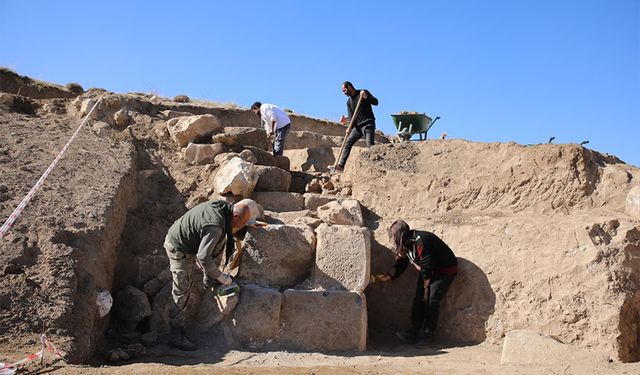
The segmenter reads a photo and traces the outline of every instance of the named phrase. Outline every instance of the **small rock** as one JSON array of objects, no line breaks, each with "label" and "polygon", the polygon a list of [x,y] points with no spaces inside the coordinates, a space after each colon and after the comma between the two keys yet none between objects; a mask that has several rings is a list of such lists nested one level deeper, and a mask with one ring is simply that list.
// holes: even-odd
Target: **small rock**
[{"label": "small rock", "polygon": [[312,193],[322,193],[322,186],[321,182],[317,179],[313,179],[307,184],[305,188],[305,192]]},{"label": "small rock", "polygon": [[125,127],[130,124],[129,123],[131,118],[126,108],[122,108],[113,115],[115,123],[119,126],[121,127]]}]

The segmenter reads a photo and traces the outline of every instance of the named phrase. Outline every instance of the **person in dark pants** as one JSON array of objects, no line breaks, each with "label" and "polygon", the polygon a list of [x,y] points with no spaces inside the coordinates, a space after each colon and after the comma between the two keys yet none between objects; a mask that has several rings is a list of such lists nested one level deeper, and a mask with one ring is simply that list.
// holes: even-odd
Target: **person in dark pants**
[{"label": "person in dark pants", "polygon": [[374,143],[375,129],[375,118],[371,105],[378,105],[378,99],[373,96],[368,90],[356,90],[351,82],[345,81],[342,85],[342,91],[348,98],[347,103],[348,117],[342,116],[340,120],[341,124],[345,125],[349,124],[354,114],[359,98],[361,98],[361,104],[351,130],[347,129],[346,133],[347,138],[344,149],[336,166],[336,171],[343,171],[347,160],[354,144],[364,135],[367,147],[371,147]]},{"label": "person in dark pants", "polygon": [[225,285],[231,284],[232,280],[230,276],[220,271],[214,259],[224,252],[227,263],[234,249],[233,230],[243,228],[251,217],[250,200],[244,200],[234,205],[222,201],[210,201],[199,204],[189,210],[170,227],[165,238],[164,246],[169,260],[172,277],[172,303],[170,307],[170,319],[171,337],[168,344],[181,350],[191,351],[197,349],[196,345],[186,336],[184,327],[192,282],[191,277],[195,265],[202,270],[204,287],[213,289],[220,284]]},{"label": "person in dark pants", "polygon": [[396,220],[389,229],[389,235],[395,247],[396,260],[393,273],[376,276],[377,280],[387,281],[396,279],[405,271],[409,264],[413,265],[419,272],[415,294],[411,311],[411,327],[406,331],[395,333],[399,338],[406,342],[417,343],[417,347],[426,347],[431,345],[438,323],[439,305],[453,281],[458,271],[457,259],[451,249],[439,238],[435,234],[425,231],[411,230],[408,224],[401,220]]}]

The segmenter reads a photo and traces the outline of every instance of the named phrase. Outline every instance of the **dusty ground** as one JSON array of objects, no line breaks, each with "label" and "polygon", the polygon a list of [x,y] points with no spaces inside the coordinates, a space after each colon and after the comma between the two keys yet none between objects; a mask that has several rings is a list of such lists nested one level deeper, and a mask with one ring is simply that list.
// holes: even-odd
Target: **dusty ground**
[{"label": "dusty ground", "polygon": [[[605,363],[568,363],[561,365],[500,365],[501,348],[497,346],[487,345],[465,347],[443,347],[421,351],[404,345],[392,350],[342,355],[311,353],[228,351],[219,352],[214,348],[204,350],[199,353],[187,355],[183,353],[166,353],[161,357],[154,358],[152,363],[136,363],[113,366],[97,367],[52,365],[40,370],[59,374],[152,374],[161,373],[184,374],[198,373],[215,374],[316,374],[451,374],[513,374],[517,375],[532,374],[580,374],[584,375],[599,374],[637,374],[640,370],[639,364]],[[39,368],[32,367],[37,372]]]}]

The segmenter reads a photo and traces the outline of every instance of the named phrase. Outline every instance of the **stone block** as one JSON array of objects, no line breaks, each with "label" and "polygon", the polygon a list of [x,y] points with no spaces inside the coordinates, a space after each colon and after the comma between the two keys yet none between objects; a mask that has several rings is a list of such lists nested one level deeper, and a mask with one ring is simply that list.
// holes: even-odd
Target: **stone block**
[{"label": "stone block", "polygon": [[515,330],[508,333],[505,338],[500,363],[505,364],[532,365],[565,365],[568,363],[579,363],[583,365],[590,363],[608,363],[608,358],[605,354],[594,353],[562,343],[550,337],[545,336],[535,332],[523,330]]},{"label": "stone block", "polygon": [[257,285],[250,284],[242,287],[240,295],[240,299],[230,323],[233,335],[243,346],[252,348],[266,346],[276,339],[278,333],[282,300],[282,295],[279,290],[270,288],[261,287]]},{"label": "stone block", "polygon": [[288,192],[291,181],[291,177],[290,173],[277,167],[256,165],[255,168],[258,175],[258,179],[254,191],[271,191]]},{"label": "stone block", "polygon": [[319,207],[333,201],[341,202],[342,201],[350,198],[340,196],[330,195],[325,195],[314,193],[304,193],[304,208],[314,211]]},{"label": "stone block", "polygon": [[246,149],[251,151],[255,155],[256,160],[255,164],[259,165],[272,166],[279,166],[279,165],[272,153],[258,147],[250,146],[235,145],[230,147],[231,151],[239,153]]},{"label": "stone block", "polygon": [[277,167],[282,169],[286,171],[290,171],[290,161],[288,157],[284,156],[275,156],[275,162]]},{"label": "stone block", "polygon": [[303,195],[298,193],[278,192],[253,192],[252,198],[266,210],[279,212],[288,211],[298,211],[304,209],[304,199]]},{"label": "stone block", "polygon": [[291,350],[320,351],[366,351],[367,327],[367,312],[365,295],[361,292],[290,290],[284,292],[280,318],[282,327],[279,337],[279,344],[284,348]]},{"label": "stone block", "polygon": [[313,276],[313,286],[325,289],[364,291],[368,284],[371,271],[371,235],[368,229],[355,226],[330,226],[322,224],[316,228],[317,239],[316,258]]},{"label": "stone block", "polygon": [[183,152],[183,156],[185,160],[189,163],[199,165],[211,163],[214,161],[216,156],[225,152],[226,150],[225,146],[219,143],[209,144],[199,144],[189,143]]},{"label": "stone block", "polygon": [[166,268],[157,275],[145,283],[143,290],[147,296],[151,297],[155,295],[166,285],[171,282],[172,276],[169,268]]},{"label": "stone block", "polygon": [[167,121],[167,128],[173,140],[178,143],[179,146],[183,147],[190,143],[210,135],[222,129],[220,122],[215,116],[208,114],[203,115],[178,117]]},{"label": "stone block", "polygon": [[219,142],[231,146],[235,145],[244,146],[251,146],[263,149],[267,149],[267,140],[266,131],[262,129],[250,127],[224,127],[224,133],[215,134],[212,138],[212,142]]},{"label": "stone block", "polygon": [[345,199],[340,202],[334,201],[328,203],[317,208],[317,216],[326,223],[334,225],[349,225],[362,226],[364,225],[362,211],[359,202],[353,199]]},{"label": "stone block", "polygon": [[240,282],[257,284],[262,286],[285,287],[292,287],[300,283],[310,276],[315,254],[315,234],[311,228],[304,226],[269,225],[268,227],[249,227],[242,243],[243,249],[242,259],[237,278]]}]

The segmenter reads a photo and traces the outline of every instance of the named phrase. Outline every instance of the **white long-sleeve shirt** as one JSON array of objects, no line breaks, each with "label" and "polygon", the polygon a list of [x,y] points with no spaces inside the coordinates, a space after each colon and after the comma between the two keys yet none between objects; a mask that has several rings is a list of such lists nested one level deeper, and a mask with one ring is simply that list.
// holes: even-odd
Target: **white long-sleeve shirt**
[{"label": "white long-sleeve shirt", "polygon": [[290,120],[286,113],[283,110],[276,106],[271,104],[262,104],[260,107],[260,112],[262,121],[264,126],[267,133],[271,133],[273,129],[272,121],[276,121],[276,129],[279,129],[289,124],[290,124]]}]

